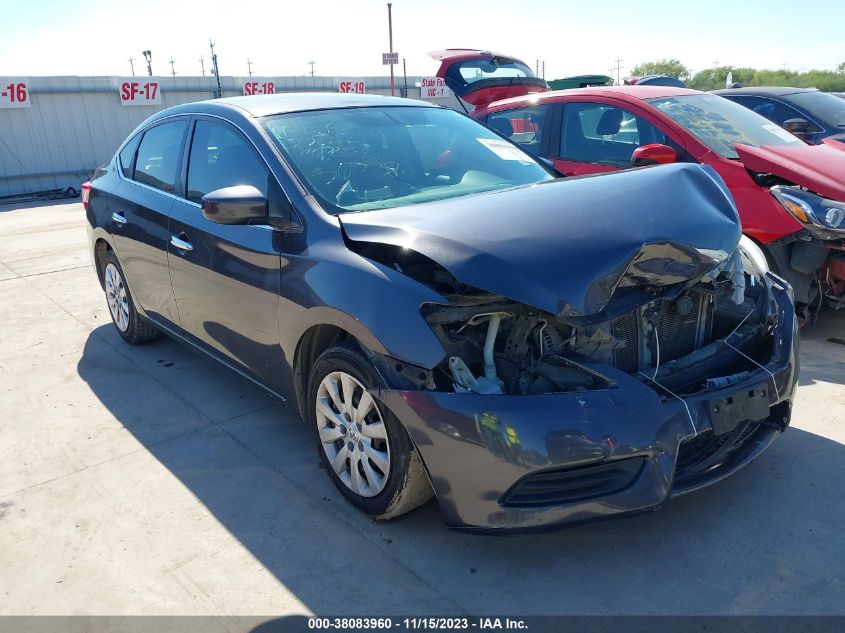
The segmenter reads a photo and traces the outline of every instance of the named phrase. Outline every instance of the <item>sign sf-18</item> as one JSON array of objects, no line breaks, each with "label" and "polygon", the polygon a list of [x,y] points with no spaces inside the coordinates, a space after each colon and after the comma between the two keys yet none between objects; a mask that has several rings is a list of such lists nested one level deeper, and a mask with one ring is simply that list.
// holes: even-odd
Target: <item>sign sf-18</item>
[{"label": "sign sf-18", "polygon": [[244,83],[243,89],[244,87],[243,93],[245,96],[256,95],[264,95],[275,94],[275,83],[271,81],[264,82],[252,81],[248,81]]}]

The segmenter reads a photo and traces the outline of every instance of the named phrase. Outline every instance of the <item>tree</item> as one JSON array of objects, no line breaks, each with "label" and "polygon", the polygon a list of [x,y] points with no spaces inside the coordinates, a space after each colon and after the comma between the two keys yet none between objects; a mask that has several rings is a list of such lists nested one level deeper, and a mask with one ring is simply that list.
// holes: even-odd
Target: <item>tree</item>
[{"label": "tree", "polygon": [[663,58],[657,61],[641,63],[634,67],[631,73],[636,76],[653,75],[664,75],[680,79],[687,79],[690,74],[689,69],[676,59]]},{"label": "tree", "polygon": [[801,72],[787,69],[759,69],[727,65],[704,69],[693,74],[678,59],[662,59],[658,61],[638,64],[631,73],[639,76],[651,74],[666,75],[682,79],[692,88],[704,91],[709,91],[725,88],[727,77],[731,76],[733,82],[747,87],[764,86],[774,86],[804,88],[816,88],[822,91],[837,92],[845,92],[845,62],[838,65],[835,71],[813,69]]},{"label": "tree", "polygon": [[753,81],[756,72],[755,69],[749,68],[735,67],[728,65],[703,70],[696,73],[689,79],[688,84],[693,88],[706,91],[725,88],[728,75],[732,74],[732,82],[742,84],[743,86],[754,85]]}]

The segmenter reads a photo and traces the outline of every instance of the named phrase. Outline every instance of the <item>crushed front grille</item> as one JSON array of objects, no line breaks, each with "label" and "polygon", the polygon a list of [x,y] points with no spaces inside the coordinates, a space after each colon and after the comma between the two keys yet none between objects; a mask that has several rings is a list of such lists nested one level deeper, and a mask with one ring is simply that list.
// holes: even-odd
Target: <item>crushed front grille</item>
[{"label": "crushed front grille", "polygon": [[680,443],[676,464],[675,484],[680,484],[694,478],[723,463],[733,451],[743,446],[748,439],[761,427],[761,423],[753,422],[747,422],[736,427],[733,431],[719,436],[709,429]]}]

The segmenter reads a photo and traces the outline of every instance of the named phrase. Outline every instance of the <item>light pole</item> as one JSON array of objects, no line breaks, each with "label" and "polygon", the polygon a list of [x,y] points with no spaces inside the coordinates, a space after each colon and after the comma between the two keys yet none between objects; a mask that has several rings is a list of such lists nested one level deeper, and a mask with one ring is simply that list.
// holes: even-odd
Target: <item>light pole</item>
[{"label": "light pole", "polygon": [[151,52],[150,50],[146,50],[142,52],[142,53],[144,57],[147,64],[148,75],[151,76],[153,75],[151,67]]},{"label": "light pole", "polygon": [[222,90],[220,82],[218,63],[217,56],[214,50],[215,44],[209,39],[211,53],[212,71],[216,79],[217,89],[215,98],[222,98]]},{"label": "light pole", "polygon": [[[389,32],[389,51],[392,57],[393,49],[392,20],[392,3],[387,3],[388,12]],[[395,96],[394,77],[394,68],[392,62],[390,65],[390,84],[391,96]]]}]

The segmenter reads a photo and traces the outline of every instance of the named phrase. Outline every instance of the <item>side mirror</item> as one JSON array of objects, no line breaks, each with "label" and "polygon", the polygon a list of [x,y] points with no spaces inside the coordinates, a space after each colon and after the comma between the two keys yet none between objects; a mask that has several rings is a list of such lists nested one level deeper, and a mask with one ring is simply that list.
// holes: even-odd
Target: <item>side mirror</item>
[{"label": "side mirror", "polygon": [[639,147],[633,151],[631,159],[632,165],[636,167],[659,164],[666,164],[678,162],[678,154],[673,148],[663,144],[647,144]]},{"label": "side mirror", "polygon": [[806,119],[800,118],[794,118],[784,121],[783,128],[794,134],[803,134],[809,132],[810,124]]},{"label": "side mirror", "polygon": [[220,189],[210,192],[202,197],[202,211],[205,218],[215,223],[232,225],[247,224],[254,220],[266,220],[269,214],[267,198],[252,185],[240,185]]}]

